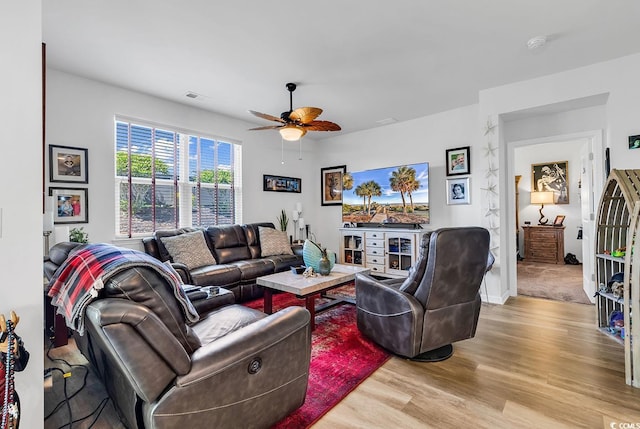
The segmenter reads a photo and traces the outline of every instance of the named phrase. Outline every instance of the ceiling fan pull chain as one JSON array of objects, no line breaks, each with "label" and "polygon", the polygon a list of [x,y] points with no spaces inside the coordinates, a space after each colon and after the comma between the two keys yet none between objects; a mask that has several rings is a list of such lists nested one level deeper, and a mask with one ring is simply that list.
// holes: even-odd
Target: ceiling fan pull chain
[{"label": "ceiling fan pull chain", "polygon": [[281,164],[283,165],[285,164],[284,159],[284,138],[281,138]]},{"label": "ceiling fan pull chain", "polygon": [[302,137],[300,137],[299,142],[299,160],[302,160]]}]

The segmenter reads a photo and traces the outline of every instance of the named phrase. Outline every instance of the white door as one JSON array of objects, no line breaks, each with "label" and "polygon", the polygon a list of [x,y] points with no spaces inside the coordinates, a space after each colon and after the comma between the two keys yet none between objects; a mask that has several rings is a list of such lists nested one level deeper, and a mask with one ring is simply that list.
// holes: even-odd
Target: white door
[{"label": "white door", "polygon": [[594,302],[595,282],[593,275],[594,271],[595,239],[595,210],[597,202],[594,193],[594,165],[592,148],[589,139],[581,148],[581,175],[580,179],[581,185],[580,191],[581,199],[582,239],[583,288],[587,296]]}]

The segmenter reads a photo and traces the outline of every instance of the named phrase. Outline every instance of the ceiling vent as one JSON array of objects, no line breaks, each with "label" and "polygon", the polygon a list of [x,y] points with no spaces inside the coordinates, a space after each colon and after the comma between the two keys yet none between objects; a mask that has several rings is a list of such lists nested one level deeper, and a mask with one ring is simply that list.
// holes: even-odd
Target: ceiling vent
[{"label": "ceiling vent", "polygon": [[388,117],[390,118],[387,118],[376,121],[377,124],[382,125],[387,125],[398,122],[396,121],[398,120],[392,117]]}]

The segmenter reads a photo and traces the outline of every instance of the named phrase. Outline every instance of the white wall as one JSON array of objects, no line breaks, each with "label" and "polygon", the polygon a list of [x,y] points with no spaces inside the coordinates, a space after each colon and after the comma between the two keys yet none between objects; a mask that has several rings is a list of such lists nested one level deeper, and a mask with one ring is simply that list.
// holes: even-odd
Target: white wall
[{"label": "white wall", "polygon": [[[176,103],[68,74],[57,70],[47,69],[47,106],[48,116],[46,134],[48,144],[88,148],[89,168],[89,185],[74,185],[74,187],[88,187],[89,211],[89,223],[70,226],[83,226],[92,242],[111,242],[115,235],[114,154],[114,115],[120,115],[188,129],[240,141],[242,145],[243,169],[243,222],[270,221],[276,223],[281,209],[293,210],[296,201],[303,204],[305,221],[313,226],[317,223],[315,210],[310,209],[316,205],[315,190],[319,185],[319,176],[315,168],[313,139],[305,137],[303,141],[303,159],[299,160],[299,143],[285,142],[285,165],[281,164],[281,139],[276,131],[248,131],[254,124],[211,113],[198,108]],[[302,178],[302,193],[263,192],[262,174],[272,174]],[[64,186],[69,184],[49,183],[48,163],[47,159],[47,186]],[[139,240],[128,243],[119,243],[132,247],[140,247]],[[289,224],[289,234],[293,233],[293,223]]]},{"label": "white wall", "polygon": [[[483,154],[480,145],[475,141],[477,132],[476,123],[478,112],[477,105],[471,105],[422,118],[331,138],[318,143],[319,151],[315,167],[319,179],[320,168],[338,165],[346,165],[349,172],[423,162],[429,162],[429,198],[431,223],[424,228],[433,229],[444,226],[461,225],[480,225],[481,179],[485,176]],[[470,151],[471,205],[446,206],[445,182],[446,178],[445,157],[445,149],[472,146]],[[337,228],[341,226],[341,206],[330,206],[320,207],[320,192],[317,188],[316,205],[320,215],[320,224],[319,239],[330,248],[338,250],[338,233]]]},{"label": "white wall", "polygon": [[22,337],[31,357],[26,370],[15,374],[16,390],[21,398],[22,415],[21,428],[43,428],[43,332],[42,257],[43,253],[42,222],[42,185],[41,164],[42,160],[41,85],[41,1],[26,0],[18,2],[2,2],[0,9],[0,52],[4,62],[0,70],[0,117],[2,132],[2,158],[0,172],[1,193],[0,204],[0,260],[2,264],[0,271],[0,313],[8,317],[10,310],[15,310],[20,319],[16,332]]},{"label": "white wall", "polygon": [[[547,163],[555,161],[568,161],[567,181],[569,192],[569,204],[546,205],[542,212],[551,224],[557,215],[565,215],[564,254],[571,253],[577,256],[578,260],[582,261],[582,243],[577,238],[578,227],[581,226],[581,207],[579,186],[581,163],[580,155],[582,147],[587,143],[583,141],[557,141],[559,142],[532,145],[515,149],[514,161],[514,174],[522,176],[519,186],[519,218],[520,226],[526,221],[530,221],[532,225],[538,225],[540,204],[532,205],[530,201],[530,193],[532,189],[531,164]],[[524,237],[520,227],[520,253],[524,257]]]}]

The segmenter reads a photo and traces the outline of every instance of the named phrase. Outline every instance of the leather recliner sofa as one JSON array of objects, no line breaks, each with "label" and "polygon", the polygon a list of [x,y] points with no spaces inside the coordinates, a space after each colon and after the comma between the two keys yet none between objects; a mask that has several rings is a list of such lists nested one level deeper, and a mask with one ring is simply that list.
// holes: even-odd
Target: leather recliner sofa
[{"label": "leather recliner sofa", "polygon": [[194,231],[198,228],[184,228],[156,231],[153,236],[142,238],[145,252],[164,262],[169,261],[180,274],[186,284],[201,286],[220,286],[232,291],[235,296],[237,302],[243,302],[264,296],[262,288],[256,284],[257,277],[288,270],[293,266],[303,265],[302,246],[292,245],[293,255],[274,255],[262,257],[259,231],[259,227],[275,228],[273,223],[260,223],[210,226],[203,230],[207,246],[218,264],[204,266],[189,270],[185,265],[175,263],[160,238],[174,236]]},{"label": "leather recliner sofa", "polygon": [[[148,428],[269,427],[302,405],[306,396],[311,348],[310,313],[302,307],[291,307],[270,315],[237,304],[225,305],[200,316],[200,320],[189,324],[172,287],[162,275],[146,266],[130,266],[103,280],[104,286],[98,298],[86,307],[84,325],[86,329],[82,336],[75,332],[76,343],[104,384],[117,410],[128,428]],[[50,260],[46,272],[51,273],[54,265]],[[74,250],[69,246],[59,251]]]}]

